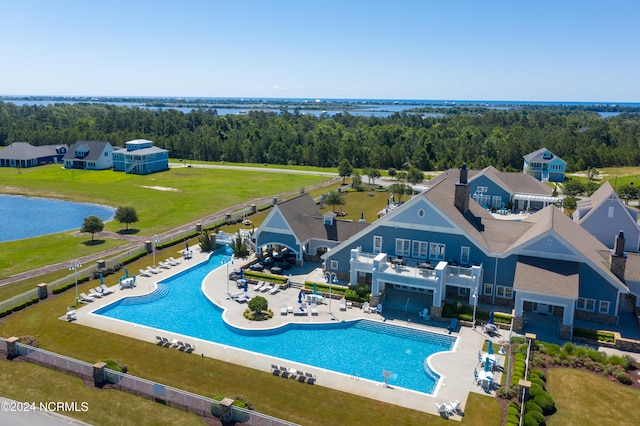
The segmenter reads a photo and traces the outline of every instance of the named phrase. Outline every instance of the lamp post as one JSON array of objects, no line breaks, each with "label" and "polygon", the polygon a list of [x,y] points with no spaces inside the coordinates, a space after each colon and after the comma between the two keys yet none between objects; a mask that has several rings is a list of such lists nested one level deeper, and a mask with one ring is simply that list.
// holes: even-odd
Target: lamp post
[{"label": "lamp post", "polygon": [[477,291],[478,293],[478,287],[476,283],[476,287],[473,289],[473,293],[472,296],[474,300],[473,313],[473,323],[472,328],[475,329],[476,327],[476,311],[478,300],[478,296]]},{"label": "lamp post", "polygon": [[156,265],[156,246],[159,242],[158,236],[156,235],[154,236],[153,245],[153,266],[155,269]]},{"label": "lamp post", "polygon": [[337,277],[336,273],[330,272],[325,272],[324,276],[329,285],[329,294],[330,292],[329,301],[329,313],[332,313],[331,303],[332,299],[332,284],[333,282],[337,282]]},{"label": "lamp post", "polygon": [[77,309],[79,296],[78,293],[78,287],[77,270],[82,267],[82,265],[78,259],[71,261],[69,268],[70,271],[74,271],[75,281],[76,301],[76,307]]}]

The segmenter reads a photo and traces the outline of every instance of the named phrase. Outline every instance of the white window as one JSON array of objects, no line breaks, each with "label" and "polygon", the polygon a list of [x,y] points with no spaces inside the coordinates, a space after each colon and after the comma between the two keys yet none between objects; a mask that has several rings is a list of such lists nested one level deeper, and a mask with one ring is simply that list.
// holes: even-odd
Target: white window
[{"label": "white window", "polygon": [[478,186],[476,190],[478,192],[486,192],[488,191],[488,187],[486,186]]},{"label": "white window", "polygon": [[465,297],[465,299],[468,295],[467,294],[468,289],[463,287],[458,287],[458,296],[461,297]]},{"label": "white window", "polygon": [[484,286],[483,294],[488,295],[492,295],[493,293],[493,284],[487,283],[485,283]]},{"label": "white window", "polygon": [[614,214],[614,208],[615,207],[611,206],[609,207],[608,208],[608,218],[613,218]]},{"label": "white window", "polygon": [[406,239],[396,238],[396,250],[395,252],[396,256],[410,256],[410,254],[411,240]]},{"label": "white window", "polygon": [[595,311],[595,299],[583,298],[578,298],[577,304],[576,308],[579,310],[589,311],[591,312]]},{"label": "white window", "polygon": [[383,237],[381,236],[373,236],[373,253],[381,253],[382,251],[382,247]]},{"label": "white window", "polygon": [[417,258],[427,258],[428,252],[428,243],[423,241],[417,241],[415,240],[411,243],[413,243],[413,250],[412,257]]},{"label": "white window", "polygon": [[501,286],[496,286],[496,296],[502,298],[512,299],[513,295],[513,292],[511,287]]},{"label": "white window", "polygon": [[331,260],[330,265],[331,270],[337,270],[339,265],[339,262],[336,260]]},{"label": "white window", "polygon": [[470,258],[469,260],[470,254],[470,247],[463,246],[462,248],[461,246],[460,263],[463,265],[468,265],[470,262]]},{"label": "white window", "polygon": [[609,312],[610,302],[608,301],[600,301],[599,304],[598,312],[602,314],[608,314]]},{"label": "white window", "polygon": [[500,196],[493,196],[492,199],[492,207],[495,208],[501,208],[502,206],[502,197]]},{"label": "white window", "polygon": [[429,258],[432,260],[444,260],[445,258],[445,245],[443,244],[435,243],[431,243],[430,246],[430,251]]}]

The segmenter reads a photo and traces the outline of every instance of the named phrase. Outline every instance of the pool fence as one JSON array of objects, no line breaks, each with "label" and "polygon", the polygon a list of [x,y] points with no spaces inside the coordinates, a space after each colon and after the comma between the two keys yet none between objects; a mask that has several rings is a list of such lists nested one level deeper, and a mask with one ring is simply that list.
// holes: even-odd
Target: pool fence
[{"label": "pool fence", "polygon": [[204,417],[213,418],[219,418],[224,422],[232,421],[251,425],[264,426],[292,426],[296,424],[251,410],[232,405],[235,400],[227,398],[220,401],[120,372],[106,368],[104,361],[93,364],[68,357],[18,342],[16,336],[8,339],[0,338],[0,353],[10,360],[18,358],[25,361],[66,373],[79,378],[86,382],[94,382],[96,387],[106,387],[119,390]]}]

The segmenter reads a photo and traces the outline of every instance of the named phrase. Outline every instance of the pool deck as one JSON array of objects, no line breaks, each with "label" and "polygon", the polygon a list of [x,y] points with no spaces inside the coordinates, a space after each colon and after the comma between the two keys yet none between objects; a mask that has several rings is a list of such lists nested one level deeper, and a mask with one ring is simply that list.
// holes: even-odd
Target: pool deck
[{"label": "pool deck", "polygon": [[[77,323],[83,325],[155,343],[158,336],[195,344],[194,354],[217,359],[262,371],[271,372],[271,363],[315,374],[317,386],[322,386],[437,415],[436,403],[460,401],[464,410],[469,392],[488,394],[474,382],[473,368],[481,370],[478,360],[478,351],[482,349],[485,340],[492,340],[497,351],[505,336],[488,336],[479,329],[464,327],[450,335],[458,337],[452,352],[444,352],[431,356],[430,367],[442,377],[433,395],[395,387],[391,378],[388,388],[384,386],[382,374],[378,382],[219,344],[141,325],[133,325],[91,313],[96,310],[126,296],[144,295],[156,289],[155,283],[205,260],[210,254],[194,249],[193,258],[151,277],[137,276],[137,287],[130,289],[121,289],[117,286],[111,287],[116,292],[77,309]],[[227,287],[232,294],[241,291],[232,280],[227,281],[227,266],[222,266],[208,275],[203,285],[205,294],[212,301],[225,309],[223,316],[227,322],[237,327],[249,329],[275,328],[288,323],[317,323],[354,320],[361,318],[444,334],[448,334],[446,324],[423,321],[416,315],[395,312],[378,314],[366,313],[357,308],[349,308],[345,311],[340,311],[338,300],[318,305],[318,315],[295,316],[291,314],[281,316],[280,307],[284,304],[296,308],[298,304],[298,290],[294,288],[285,289],[275,294],[255,292],[249,284],[249,296],[260,295],[266,298],[275,315],[267,321],[249,321],[242,315],[247,305],[227,297]],[[234,259],[234,270],[251,260]],[[497,355],[499,365],[504,365],[505,357]],[[461,416],[453,415],[450,420],[461,420]],[[497,373],[496,382],[500,384],[501,374]],[[275,376],[273,380],[288,380]],[[300,386],[309,386],[301,382]],[[60,318],[66,320],[66,316]]]}]

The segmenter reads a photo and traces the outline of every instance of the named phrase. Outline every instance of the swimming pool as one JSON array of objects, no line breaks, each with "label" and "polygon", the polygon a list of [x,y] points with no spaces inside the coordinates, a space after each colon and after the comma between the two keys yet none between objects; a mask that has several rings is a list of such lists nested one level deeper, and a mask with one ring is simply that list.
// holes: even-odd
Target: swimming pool
[{"label": "swimming pool", "polygon": [[383,369],[393,372],[388,384],[428,394],[433,393],[440,378],[426,367],[426,359],[434,353],[452,350],[456,340],[453,336],[434,333],[367,320],[321,324],[291,324],[272,330],[249,330],[236,328],[226,323],[222,318],[222,309],[208,300],[201,291],[201,283],[208,273],[229,261],[231,253],[224,248],[217,251],[206,261],[159,283],[157,290],[148,295],[122,299],[98,310],[93,313],[108,317],[177,333],[305,364],[379,382],[383,380],[381,373]]}]

